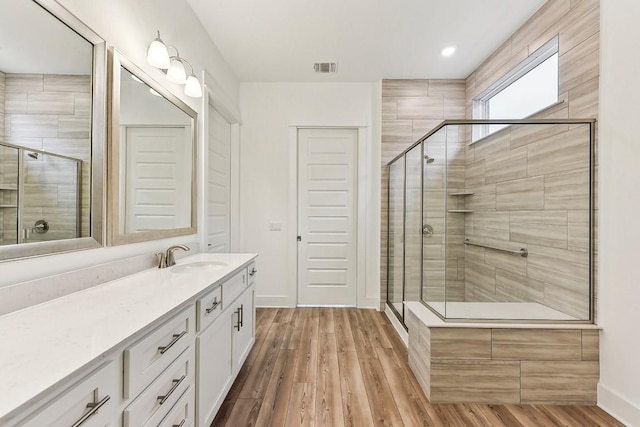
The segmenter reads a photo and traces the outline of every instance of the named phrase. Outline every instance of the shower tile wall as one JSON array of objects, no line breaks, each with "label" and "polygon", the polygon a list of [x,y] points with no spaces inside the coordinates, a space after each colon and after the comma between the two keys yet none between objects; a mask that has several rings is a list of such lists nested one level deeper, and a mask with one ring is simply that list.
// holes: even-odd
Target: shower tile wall
[{"label": "shower tile wall", "polygon": [[[381,267],[381,300],[386,301],[387,277],[387,220],[388,172],[386,164],[410,145],[432,129],[445,119],[464,119],[465,80],[436,80],[414,79],[412,80],[382,80],[382,182]],[[428,259],[425,263],[425,281],[439,297],[443,294],[444,276],[444,223],[445,219],[443,203],[433,201],[445,192],[443,188],[446,170],[444,166],[444,140],[427,148],[427,153],[432,152],[437,159],[428,170],[428,180],[442,183],[431,192],[427,192],[424,196],[429,206],[429,220],[434,222],[436,233],[430,241],[425,253]],[[459,182],[464,180],[464,148],[451,134],[450,141],[449,166],[457,168],[450,171],[450,179]],[[415,300],[419,298],[419,286],[408,286],[407,300]],[[452,281],[461,280],[465,270],[456,268],[455,272],[447,271]],[[453,229],[461,230],[461,219],[451,219]],[[410,215],[420,210],[419,203],[409,205]],[[420,252],[420,246],[406,248],[414,254]],[[460,282],[458,294],[463,295],[463,282]],[[449,263],[458,266],[458,258]],[[419,275],[411,274],[414,280]]]},{"label": "shower tile wall", "polygon": [[[580,318],[588,318],[589,297],[588,272],[589,207],[588,202],[588,127],[554,125],[541,127],[515,127],[497,133],[467,149],[465,187],[475,192],[475,196],[467,197],[466,207],[475,211],[466,215],[466,236],[471,239],[516,249],[525,245],[531,254],[525,258],[469,246],[465,252],[465,296],[467,301],[535,301]],[[599,0],[553,0],[548,2],[466,80],[466,117],[472,118],[472,100],[500,77],[553,37],[559,34],[559,97],[562,103],[539,114],[536,118],[596,118],[598,109],[599,55]]]},{"label": "shower tile wall", "polygon": [[[89,198],[91,111],[91,76],[78,75],[6,74],[5,76],[4,100],[2,104],[4,109],[4,141],[14,144],[82,159],[81,209],[87,214],[89,207]],[[51,223],[50,231],[42,235],[31,235],[32,240],[52,240],[76,237],[75,181],[76,177],[72,162],[59,160],[51,156],[41,155],[36,160],[26,156],[24,224],[27,228],[43,217]],[[85,213],[82,217],[81,228],[82,236],[89,236],[89,218]],[[15,218],[5,219],[5,224],[14,223]]]}]

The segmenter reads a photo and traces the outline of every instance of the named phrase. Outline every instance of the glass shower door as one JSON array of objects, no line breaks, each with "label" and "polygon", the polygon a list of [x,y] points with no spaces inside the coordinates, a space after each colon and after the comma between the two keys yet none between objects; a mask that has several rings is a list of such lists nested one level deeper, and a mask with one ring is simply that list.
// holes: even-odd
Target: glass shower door
[{"label": "glass shower door", "polygon": [[408,152],[405,156],[406,181],[405,186],[405,260],[404,275],[405,285],[404,302],[415,301],[420,301],[420,297],[422,276],[422,195],[422,161],[423,157],[422,144],[419,144]]},{"label": "glass shower door", "polygon": [[388,242],[387,287],[387,302],[401,319],[403,317],[403,311],[404,251],[404,206],[405,170],[404,160],[402,159],[389,166],[388,213]]}]

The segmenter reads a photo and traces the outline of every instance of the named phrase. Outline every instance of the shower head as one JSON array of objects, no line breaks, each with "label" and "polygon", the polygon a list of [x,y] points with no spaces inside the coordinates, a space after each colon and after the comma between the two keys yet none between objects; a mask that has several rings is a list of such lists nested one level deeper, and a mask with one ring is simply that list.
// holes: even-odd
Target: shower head
[{"label": "shower head", "polygon": [[425,155],[424,157],[427,164],[430,164],[434,162],[436,160],[428,155]]},{"label": "shower head", "polygon": [[38,159],[38,153],[34,152],[29,152],[31,153],[27,153],[28,156],[34,159]]}]

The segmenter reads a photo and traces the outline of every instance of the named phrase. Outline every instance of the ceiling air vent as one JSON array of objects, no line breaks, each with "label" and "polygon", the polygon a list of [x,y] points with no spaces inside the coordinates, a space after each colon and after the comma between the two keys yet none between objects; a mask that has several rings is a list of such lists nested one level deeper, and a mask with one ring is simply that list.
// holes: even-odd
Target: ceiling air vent
[{"label": "ceiling air vent", "polygon": [[314,71],[318,73],[333,73],[337,72],[337,63],[335,62],[318,62],[314,64]]}]

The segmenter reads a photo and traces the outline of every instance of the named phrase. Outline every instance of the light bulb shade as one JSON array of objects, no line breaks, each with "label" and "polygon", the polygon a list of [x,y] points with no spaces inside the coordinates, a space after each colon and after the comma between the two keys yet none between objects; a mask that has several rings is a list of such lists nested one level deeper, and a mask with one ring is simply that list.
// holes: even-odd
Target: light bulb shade
[{"label": "light bulb shade", "polygon": [[166,45],[158,38],[152,41],[148,49],[147,56],[147,60],[149,64],[157,68],[164,69],[169,68],[170,64],[170,59]]},{"label": "light bulb shade", "polygon": [[196,98],[202,97],[202,89],[199,80],[192,74],[187,78],[185,86],[184,93],[188,96]]},{"label": "light bulb shade", "polygon": [[167,78],[171,81],[178,84],[185,84],[187,77],[185,68],[182,62],[179,58],[174,58],[171,63],[167,71]]}]

